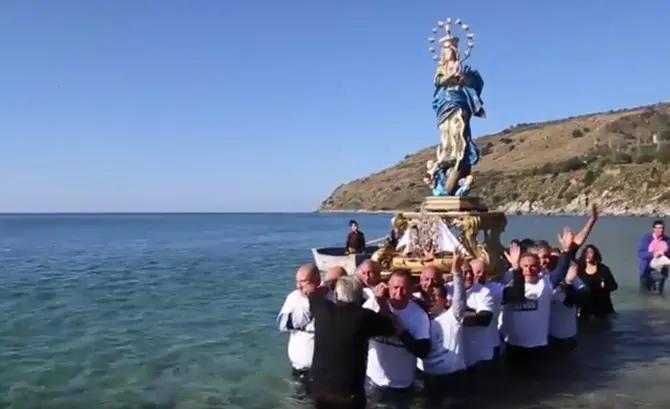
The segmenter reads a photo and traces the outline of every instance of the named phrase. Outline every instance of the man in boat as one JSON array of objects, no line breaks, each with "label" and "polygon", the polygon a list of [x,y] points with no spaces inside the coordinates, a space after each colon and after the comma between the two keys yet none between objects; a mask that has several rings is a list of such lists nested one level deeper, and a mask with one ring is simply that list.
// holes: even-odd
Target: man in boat
[{"label": "man in boat", "polygon": [[655,220],[652,225],[652,232],[647,234],[642,237],[638,245],[637,254],[639,261],[640,287],[641,291],[663,293],[665,282],[668,276],[668,266],[662,264],[662,257],[670,257],[670,239],[665,235],[664,228],[664,222],[661,220]]},{"label": "man in boat", "polygon": [[297,387],[297,394],[303,397],[309,393],[310,381],[310,370],[314,348],[314,324],[310,310],[308,295],[313,288],[321,285],[320,274],[317,266],[313,264],[305,264],[299,268],[296,274],[296,289],[288,295],[278,315],[277,320],[280,331],[290,333],[288,348],[288,354],[292,367],[292,376]]},{"label": "man in boat", "polygon": [[347,236],[345,247],[347,255],[348,254],[364,253],[365,249],[366,243],[364,234],[360,231],[358,223],[354,220],[350,220],[349,223],[350,231]]}]

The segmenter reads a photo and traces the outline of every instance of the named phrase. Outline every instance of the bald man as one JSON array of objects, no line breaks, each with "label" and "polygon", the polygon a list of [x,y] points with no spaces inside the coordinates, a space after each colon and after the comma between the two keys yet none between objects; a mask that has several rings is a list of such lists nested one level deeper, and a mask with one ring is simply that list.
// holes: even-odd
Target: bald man
[{"label": "bald man", "polygon": [[445,282],[442,273],[434,267],[426,267],[421,271],[419,279],[417,291],[412,294],[413,300],[428,313],[429,309],[425,295],[435,286],[440,286],[445,287]]},{"label": "bald man", "polygon": [[354,273],[356,277],[364,286],[364,299],[366,300],[374,295],[372,288],[381,281],[381,268],[378,263],[369,259],[364,261],[359,265]]},{"label": "bald man", "polygon": [[292,376],[299,386],[297,393],[305,396],[309,390],[309,372],[311,365],[314,348],[314,323],[310,311],[309,294],[313,293],[320,286],[320,272],[315,264],[304,264],[296,271],[296,289],[288,295],[277,319],[280,331],[290,333],[288,347],[288,354],[292,367]]},{"label": "bald man", "polygon": [[464,327],[463,337],[465,346],[464,351],[465,362],[470,371],[486,364],[494,358],[494,352],[489,327],[493,321],[494,313],[494,298],[489,289],[477,281],[484,278],[486,270],[481,260],[473,259],[463,265],[462,270],[466,292],[466,303],[467,309],[463,319]]},{"label": "bald man", "polygon": [[501,341],[500,334],[500,321],[499,317],[501,311],[504,285],[500,282],[488,279],[487,263],[479,259],[472,259],[470,263],[475,282],[489,289],[493,300],[493,315],[491,323],[488,326],[488,330],[490,342],[493,349],[493,362],[499,358]]},{"label": "bald man", "polygon": [[445,282],[444,281],[443,275],[437,268],[433,267],[427,267],[422,270],[420,275],[419,284],[421,291],[427,291],[430,287],[437,286],[444,286]]},{"label": "bald man", "polygon": [[343,267],[339,266],[335,266],[328,269],[325,276],[324,285],[328,288],[328,292],[325,298],[332,301],[335,301],[335,287],[339,279],[347,275],[346,271]]},{"label": "bald man", "polygon": [[343,267],[339,266],[335,266],[328,269],[326,275],[325,280],[326,282],[337,281],[338,279],[343,277],[347,275],[346,271]]}]

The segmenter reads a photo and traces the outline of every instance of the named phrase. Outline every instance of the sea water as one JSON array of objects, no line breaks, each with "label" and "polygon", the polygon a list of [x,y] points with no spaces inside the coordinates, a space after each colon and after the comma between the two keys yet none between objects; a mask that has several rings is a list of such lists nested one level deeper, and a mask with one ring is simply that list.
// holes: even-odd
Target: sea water
[{"label": "sea water", "polygon": [[[0,215],[0,408],[24,409],[157,408],[226,408],[265,409],[310,406],[291,399],[285,335],[275,329],[275,317],[287,293],[293,289],[296,266],[311,260],[310,248],[331,245],[344,246],[348,219],[357,218],[368,240],[384,235],[389,228],[389,215],[303,214],[225,214],[211,215]],[[565,368],[555,367],[544,377],[521,383],[503,378],[491,383],[491,391],[472,399],[476,408],[599,408],[668,407],[667,379],[670,372],[670,306],[663,298],[638,295],[635,250],[638,238],[650,230],[651,218],[602,218],[589,241],[598,245],[621,285],[613,300],[619,315],[610,328],[595,327],[584,330],[573,362]],[[556,241],[556,233],[566,225],[578,230],[586,219],[582,217],[511,216],[503,239],[530,237]],[[425,405],[418,398],[412,406],[419,408]]]}]

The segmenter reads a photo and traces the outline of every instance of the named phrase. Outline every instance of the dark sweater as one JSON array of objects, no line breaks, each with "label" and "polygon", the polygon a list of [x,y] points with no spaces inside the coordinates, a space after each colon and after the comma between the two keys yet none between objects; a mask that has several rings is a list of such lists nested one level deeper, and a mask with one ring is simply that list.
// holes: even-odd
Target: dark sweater
[{"label": "dark sweater", "polygon": [[310,372],[314,390],[346,396],[364,396],[364,388],[366,376],[368,348],[369,339],[378,336],[390,336],[395,333],[391,319],[387,317],[360,306],[348,303],[330,303],[321,293],[315,293],[309,296],[311,313],[314,318],[315,332],[313,359]]},{"label": "dark sweater", "polygon": [[356,253],[363,253],[365,249],[366,243],[364,234],[360,231],[350,231],[347,237],[345,248],[348,252],[350,249],[354,249]]}]

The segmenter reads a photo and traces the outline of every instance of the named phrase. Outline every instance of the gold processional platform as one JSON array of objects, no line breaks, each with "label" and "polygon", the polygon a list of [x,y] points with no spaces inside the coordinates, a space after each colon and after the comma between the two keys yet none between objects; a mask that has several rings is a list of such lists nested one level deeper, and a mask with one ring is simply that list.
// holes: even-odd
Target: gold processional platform
[{"label": "gold processional platform", "polygon": [[404,232],[411,228],[418,236],[412,252],[398,251],[388,243],[382,244],[371,258],[380,263],[383,277],[396,270],[405,270],[417,277],[425,267],[435,267],[444,274],[450,274],[453,257],[453,252],[435,252],[433,239],[441,221],[452,232],[466,253],[466,259],[478,258],[486,262],[489,276],[494,278],[504,273],[506,265],[501,236],[506,227],[507,219],[504,212],[490,211],[478,197],[459,196],[429,196],[423,201],[420,212],[397,213],[392,220],[393,228]]}]

